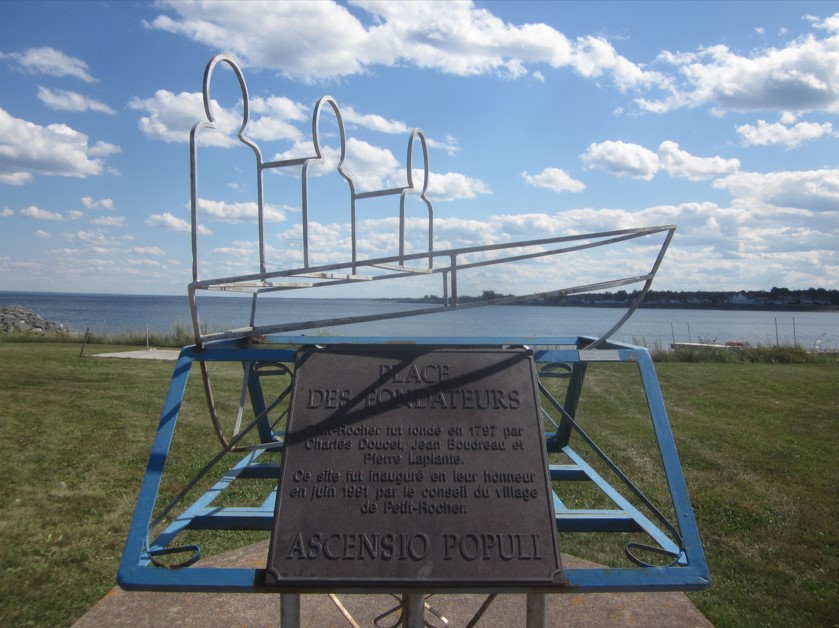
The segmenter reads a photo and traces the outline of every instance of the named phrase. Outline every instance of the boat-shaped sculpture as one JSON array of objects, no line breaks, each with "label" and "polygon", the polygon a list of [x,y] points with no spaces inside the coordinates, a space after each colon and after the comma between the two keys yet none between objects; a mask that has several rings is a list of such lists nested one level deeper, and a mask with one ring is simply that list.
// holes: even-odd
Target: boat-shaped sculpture
[{"label": "boat-shaped sculpture", "polygon": [[[434,249],[434,208],[427,194],[430,173],[427,141],[421,129],[414,129],[407,140],[406,185],[395,188],[358,192],[352,176],[344,167],[347,151],[347,139],[342,116],[335,100],[327,95],[317,100],[312,117],[312,152],[310,156],[271,161],[264,161],[260,148],[247,134],[249,120],[248,91],[242,72],[231,58],[220,54],[209,63],[204,76],[203,93],[206,119],[196,124],[190,133],[193,280],[188,289],[196,340],[199,345],[211,339],[254,336],[441,312],[482,306],[518,303],[632,286],[637,287],[631,303],[622,317],[608,330],[593,341],[592,348],[599,346],[616,332],[639,306],[648,292],[674,234],[675,226],[671,224],[596,232],[447,249]],[[258,272],[243,275],[205,278],[200,271],[199,241],[201,232],[198,158],[201,134],[216,127],[211,94],[212,77],[219,63],[230,65],[238,80],[244,105],[243,121],[237,139],[253,151],[257,178]],[[510,263],[556,257],[556,263],[561,265],[563,256],[644,238],[654,251],[645,272],[584,284],[547,285],[539,292],[463,303],[459,300],[458,279],[473,270]],[[256,325],[258,297],[268,293],[331,287],[346,284],[402,279],[422,274],[438,275],[442,281],[443,304],[436,308],[425,307],[388,314],[343,317],[282,324]],[[327,107],[335,114],[340,140],[340,151],[335,168],[348,186],[351,247],[346,261],[319,265],[310,263],[310,170],[326,160],[319,136],[321,114]],[[302,226],[301,266],[294,268],[270,268],[266,261],[264,174],[271,171],[292,173],[300,179],[300,196],[292,205],[300,205]],[[358,208],[365,200],[389,196],[398,198],[398,248],[391,256],[364,258],[358,252]],[[198,294],[204,291],[245,292],[253,294],[249,321],[236,329],[212,333],[202,331],[211,325],[199,315]],[[406,254],[406,201],[409,196],[418,196],[427,208],[427,250]],[[421,182],[417,183],[413,160],[417,143],[421,149]],[[305,296],[330,296],[320,291]]]},{"label": "boat-shaped sculpture", "polygon": [[[549,582],[486,580],[424,581],[421,574],[407,581],[374,580],[374,590],[402,594],[405,625],[422,626],[416,615],[417,595],[438,591],[483,591],[491,595],[503,591],[527,593],[535,609],[546,592],[699,590],[709,584],[708,570],[653,363],[646,348],[612,341],[611,337],[632,314],[648,292],[674,234],[674,225],[621,229],[456,248],[436,248],[433,207],[427,192],[430,174],[426,136],[417,128],[408,138],[405,186],[359,192],[345,165],[347,138],[337,101],[325,96],[314,106],[311,155],[268,161],[248,134],[249,100],[244,75],[231,57],[220,55],[208,62],[203,81],[205,119],[194,125],[190,136],[193,275],[188,288],[196,343],[183,349],[176,364],[147,467],[117,580],[124,588],[142,590],[270,592],[283,594],[283,622],[293,626],[300,590],[353,593],[370,591],[370,585],[349,578],[284,586],[282,575],[266,566],[221,566],[203,561],[201,533],[209,533],[208,547],[224,549],[255,540],[242,531],[269,534],[281,514],[279,494],[290,499],[301,492],[283,485],[285,459],[297,438],[289,416],[331,402],[337,409],[351,402],[352,392],[340,389],[342,355],[352,361],[379,350],[387,357],[444,351],[454,371],[458,352],[497,351],[525,355],[532,365],[536,439],[542,452],[526,457],[545,474],[550,525],[564,541],[571,534],[570,551],[591,549],[606,566],[566,567]],[[220,64],[229,66],[237,78],[243,101],[243,119],[237,139],[252,150],[256,165],[258,242],[255,272],[206,278],[200,264],[201,226],[198,160],[202,137],[216,127],[211,90],[213,76]],[[607,332],[595,335],[560,333],[535,337],[526,331],[493,337],[411,336],[353,336],[332,331],[342,325],[608,290],[636,285],[634,301]],[[304,291],[307,296],[329,295],[328,287],[366,282],[401,281],[426,276],[442,280],[442,304],[375,315],[318,316],[315,300],[307,321],[273,321],[257,324],[258,297],[281,291]],[[536,262],[566,268],[574,255],[640,241],[654,251],[643,271],[623,273],[598,282],[569,280],[528,294],[476,301],[460,298],[458,282],[483,268]],[[322,111],[334,113],[340,142],[335,168],[348,189],[351,242],[346,260],[335,263],[317,263],[311,247],[309,194],[311,170],[327,158],[318,136]],[[266,256],[264,172],[285,171],[300,179],[300,197],[288,204],[300,207],[302,239],[294,267],[271,267]],[[392,255],[370,256],[359,250],[358,209],[372,199],[398,199],[398,230]],[[216,332],[201,315],[198,294],[208,291],[250,292],[250,317],[241,326]],[[584,382],[608,388],[614,369],[630,368],[640,373],[637,406],[610,412],[586,404]],[[310,354],[331,350],[330,389],[310,388],[308,402],[295,398],[295,382]],[[644,455],[637,444],[617,443],[617,452],[607,454],[598,437],[610,438],[609,421],[636,421],[649,446]],[[413,196],[427,212],[427,244],[422,251],[410,250],[406,235],[406,205]],[[187,384],[192,367],[198,364],[212,428],[206,431],[210,442],[199,439],[200,412]],[[336,518],[358,491],[388,490],[361,474],[366,481],[333,503]],[[445,368],[432,364],[412,373],[417,384],[440,387],[430,379]],[[316,538],[293,547],[289,555],[311,557],[323,547]],[[492,391],[497,408],[507,410],[519,403],[500,389]],[[498,495],[530,495],[529,488],[498,487]],[[380,462],[395,473],[401,458],[384,453]],[[431,436],[422,446],[432,449],[443,445],[442,436]],[[460,454],[441,458],[442,463],[466,460]],[[320,486],[315,496],[329,498],[330,487]],[[469,560],[479,557],[468,547],[459,551]],[[323,478],[339,477],[343,471],[323,470]],[[380,551],[372,545],[357,545],[355,551]],[[320,375],[309,371],[304,377],[316,381]],[[607,557],[609,547],[620,548],[615,556]],[[586,533],[580,545],[573,540],[578,533]],[[425,545],[407,549],[421,555]],[[189,425],[175,434],[179,420]],[[229,534],[232,540],[219,542],[220,534]],[[403,405],[420,402],[408,395]],[[504,533],[511,546],[517,535]],[[466,490],[453,485],[451,496]],[[361,433],[340,426],[346,435]],[[635,465],[645,455],[650,464]],[[185,455],[190,464],[177,464]]]}]

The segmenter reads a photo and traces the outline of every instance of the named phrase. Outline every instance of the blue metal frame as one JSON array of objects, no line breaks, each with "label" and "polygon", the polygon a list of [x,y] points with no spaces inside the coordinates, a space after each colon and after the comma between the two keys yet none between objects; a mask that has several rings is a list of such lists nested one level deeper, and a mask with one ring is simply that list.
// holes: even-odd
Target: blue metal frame
[{"label": "blue metal frame", "polygon": [[[709,586],[709,573],[653,363],[646,348],[611,342],[589,350],[593,339],[582,337],[432,337],[414,338],[353,337],[281,335],[267,337],[265,345],[243,345],[242,341],[224,340],[184,348],[177,361],[149,459],[118,574],[118,582],[124,589],[235,592],[294,592],[263,585],[264,569],[201,567],[197,548],[172,547],[179,534],[186,530],[270,530],[273,522],[276,487],[259,507],[216,507],[213,502],[235,483],[252,478],[280,478],[280,463],[259,462],[264,450],[250,451],[150,542],[147,536],[157,523],[153,518],[163,475],[184,398],[188,378],[194,363],[241,362],[260,440],[273,450],[282,451],[282,433],[273,433],[259,378],[251,365],[263,362],[295,363],[296,349],[290,347],[323,345],[499,346],[532,346],[537,367],[560,363],[569,378],[566,397],[561,403],[543,395],[543,411],[560,412],[556,429],[545,434],[547,452],[565,454],[572,464],[550,465],[550,476],[555,482],[590,480],[613,502],[614,509],[584,510],[567,508],[555,490],[553,498],[558,532],[645,532],[654,546],[637,546],[671,556],[671,565],[624,568],[565,568],[566,585],[536,589],[545,592],[693,590]],[[676,520],[669,523],[591,441],[574,419],[587,365],[594,362],[637,363]],[[625,482],[624,492],[614,487],[571,446],[572,434],[585,443]],[[180,569],[156,566],[156,555],[180,551],[195,552]],[[653,510],[652,518],[625,496],[626,488]],[[458,590],[523,592],[521,588],[477,586]],[[348,583],[342,587],[330,586],[331,592],[359,592],[359,586]],[[395,586],[392,592],[403,592]]]}]

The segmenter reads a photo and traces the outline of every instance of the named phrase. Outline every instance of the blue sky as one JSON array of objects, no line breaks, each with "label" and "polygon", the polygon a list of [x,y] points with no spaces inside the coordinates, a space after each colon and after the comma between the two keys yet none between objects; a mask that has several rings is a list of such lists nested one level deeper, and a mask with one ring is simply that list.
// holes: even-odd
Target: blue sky
[{"label": "blue sky", "polygon": [[[188,138],[191,126],[204,118],[201,97],[203,69],[215,54],[227,53],[241,64],[252,100],[248,132],[267,160],[311,155],[311,113],[318,97],[331,94],[339,104],[348,136],[346,168],[363,191],[405,185],[407,136],[420,126],[429,140],[429,195],[435,206],[435,249],[670,223],[679,228],[653,288],[677,290],[722,290],[823,287],[839,289],[839,128],[839,15],[836,4],[824,2],[407,2],[217,2],[6,2],[0,3],[0,290],[165,294],[183,294],[191,277]],[[204,278],[253,272],[256,262],[254,155],[228,132],[242,123],[241,99],[231,71],[214,74],[212,96],[220,131],[200,135],[201,271]],[[478,272],[461,286],[462,294],[490,289],[521,294],[579,281],[596,281],[635,266],[650,248],[630,247],[600,257],[535,263],[505,273]],[[346,260],[349,234],[346,193],[330,159],[337,150],[335,119],[326,114],[320,128],[327,164],[312,180],[311,243],[315,263]],[[269,269],[299,264],[300,224],[299,182],[290,174],[266,173],[266,244]],[[361,213],[359,251],[370,257],[395,254],[395,209],[377,200]],[[439,288],[375,282],[334,296],[440,292]],[[425,247],[422,207],[408,206],[408,250]]]}]

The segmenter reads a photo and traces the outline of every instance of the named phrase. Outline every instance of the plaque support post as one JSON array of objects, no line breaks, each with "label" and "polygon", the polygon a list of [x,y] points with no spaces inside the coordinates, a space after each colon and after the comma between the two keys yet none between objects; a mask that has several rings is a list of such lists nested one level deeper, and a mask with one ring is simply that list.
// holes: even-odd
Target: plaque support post
[{"label": "plaque support post", "polygon": [[543,593],[527,593],[526,618],[526,628],[544,628],[546,621],[546,595]]},{"label": "plaque support post", "polygon": [[420,593],[402,594],[402,624],[403,628],[424,628],[424,594]]},{"label": "plaque support post", "polygon": [[295,593],[293,594],[280,594],[281,614],[281,628],[299,628],[301,624],[300,599],[300,595]]}]

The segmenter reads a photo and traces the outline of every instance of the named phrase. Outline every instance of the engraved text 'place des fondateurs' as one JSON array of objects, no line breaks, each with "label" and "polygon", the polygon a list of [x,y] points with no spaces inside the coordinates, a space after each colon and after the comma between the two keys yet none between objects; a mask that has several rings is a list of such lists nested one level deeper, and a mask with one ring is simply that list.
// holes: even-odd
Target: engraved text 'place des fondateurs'
[{"label": "engraved text 'place des fondateurs'", "polygon": [[267,572],[267,584],[313,586],[340,583],[359,586],[397,586],[543,585],[559,582],[561,570],[532,355],[526,350],[393,349],[311,349],[300,352],[296,369]]}]

